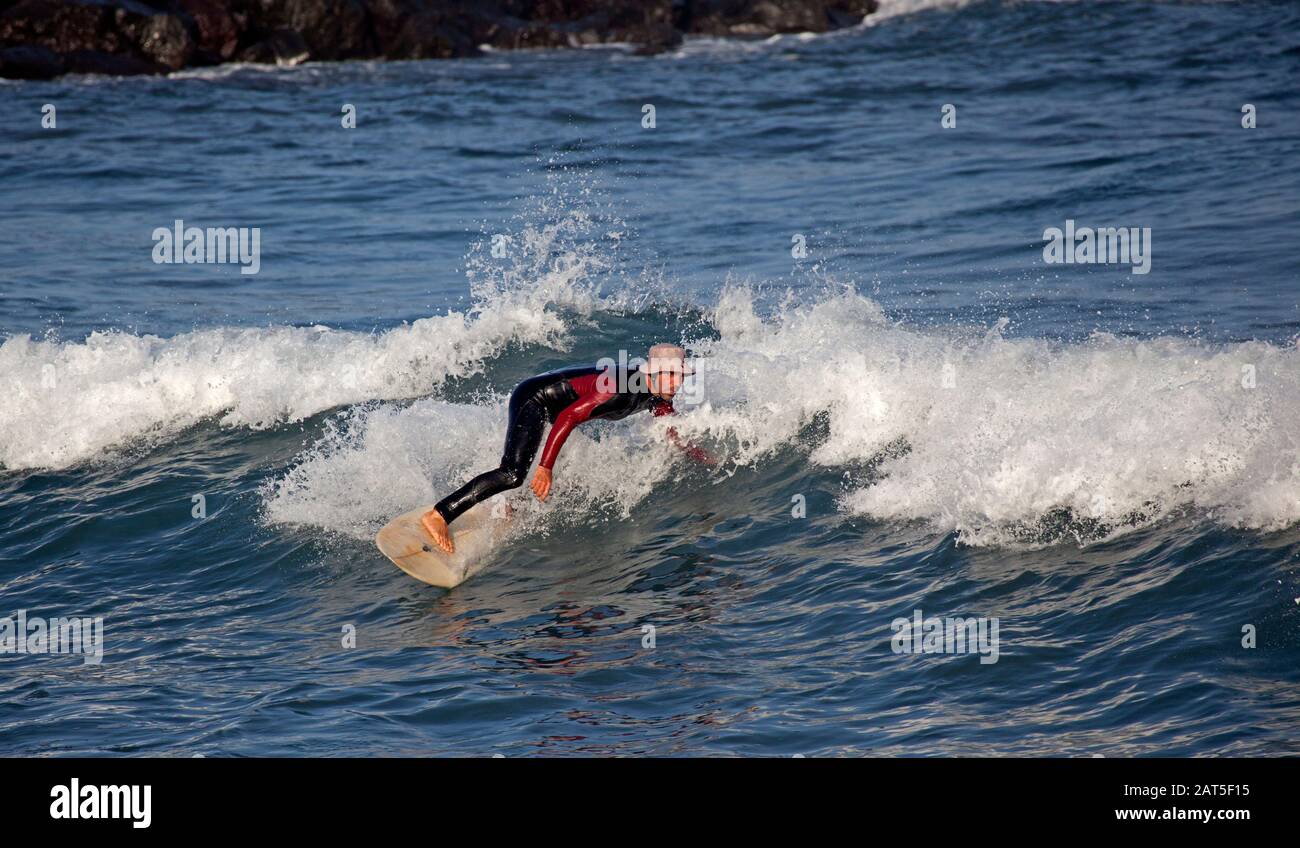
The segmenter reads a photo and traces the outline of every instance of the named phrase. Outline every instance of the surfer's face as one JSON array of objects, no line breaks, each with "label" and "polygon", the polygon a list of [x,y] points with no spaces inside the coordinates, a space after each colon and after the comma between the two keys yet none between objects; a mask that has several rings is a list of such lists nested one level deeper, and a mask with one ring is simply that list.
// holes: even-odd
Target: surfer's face
[{"label": "surfer's face", "polygon": [[682,375],[675,372],[663,371],[651,376],[651,388],[653,393],[667,400],[672,399],[679,389],[683,380]]}]

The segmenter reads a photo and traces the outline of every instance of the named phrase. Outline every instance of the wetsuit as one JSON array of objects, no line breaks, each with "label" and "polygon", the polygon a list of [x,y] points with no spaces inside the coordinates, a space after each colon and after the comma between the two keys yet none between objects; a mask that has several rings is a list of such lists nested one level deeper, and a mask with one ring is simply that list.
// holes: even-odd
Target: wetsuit
[{"label": "wetsuit", "polygon": [[636,370],[590,366],[560,369],[529,378],[518,385],[510,396],[505,447],[499,467],[477,476],[438,503],[435,507],[449,524],[468,509],[494,495],[522,485],[540,444],[546,423],[552,425],[539,465],[550,470],[574,426],[591,419],[618,420],[637,412],[648,410],[657,416],[674,414],[672,403],[650,392],[646,375]]}]

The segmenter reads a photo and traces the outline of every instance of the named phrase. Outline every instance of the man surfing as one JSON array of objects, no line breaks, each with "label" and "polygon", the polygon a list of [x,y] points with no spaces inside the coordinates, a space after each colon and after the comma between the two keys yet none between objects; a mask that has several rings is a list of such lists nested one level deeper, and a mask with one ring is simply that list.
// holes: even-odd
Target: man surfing
[{"label": "man surfing", "polygon": [[[510,394],[505,445],[500,466],[477,476],[445,498],[422,517],[422,525],[442,550],[452,554],[454,547],[449,524],[473,506],[497,494],[521,486],[538,449],[547,422],[552,427],[530,489],[543,502],[551,491],[553,465],[570,432],[579,424],[590,419],[618,420],[634,413],[649,410],[656,416],[675,414],[672,401],[687,375],[694,373],[683,347],[665,342],[651,346],[647,362],[634,371],[596,366],[564,368],[535,376],[521,382]],[[697,459],[712,464],[714,459],[702,450],[680,442],[674,429],[669,430],[670,439]]]}]

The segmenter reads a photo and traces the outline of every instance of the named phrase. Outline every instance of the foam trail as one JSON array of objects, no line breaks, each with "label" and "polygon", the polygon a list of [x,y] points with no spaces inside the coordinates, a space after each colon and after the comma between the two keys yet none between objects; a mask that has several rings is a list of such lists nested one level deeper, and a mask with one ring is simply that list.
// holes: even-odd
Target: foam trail
[{"label": "foam trail", "polygon": [[[385,403],[356,407],[330,423],[322,436],[289,471],[263,488],[264,518],[270,524],[309,525],[358,539],[368,539],[394,516],[420,505],[433,503],[476,474],[496,466],[500,458],[506,418],[506,395],[489,404],[455,404],[429,397],[407,406]],[[625,517],[672,471],[672,454],[659,430],[666,424],[649,419],[586,426],[571,434],[557,467],[553,495],[543,506],[524,487],[502,496],[514,504],[520,532],[554,526],[554,513],[586,518],[601,514]],[[606,470],[610,456],[619,456],[620,474],[611,476]]]}]

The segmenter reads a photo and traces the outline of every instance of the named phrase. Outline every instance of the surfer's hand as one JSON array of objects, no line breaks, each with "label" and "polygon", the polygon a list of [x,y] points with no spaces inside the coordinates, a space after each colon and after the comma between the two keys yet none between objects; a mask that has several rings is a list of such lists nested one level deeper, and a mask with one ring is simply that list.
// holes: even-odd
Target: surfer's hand
[{"label": "surfer's hand", "polygon": [[687,453],[693,460],[709,467],[715,467],[719,464],[718,460],[707,451],[697,446],[682,440],[675,428],[669,427],[668,432],[668,437],[673,444]]},{"label": "surfer's hand", "polygon": [[713,455],[701,448],[692,445],[687,448],[688,455],[695,461],[708,467],[714,467],[718,466],[719,462]]},{"label": "surfer's hand", "polygon": [[551,470],[543,467],[538,467],[531,484],[531,489],[540,501],[545,501],[549,494],[552,483],[552,474]]}]

